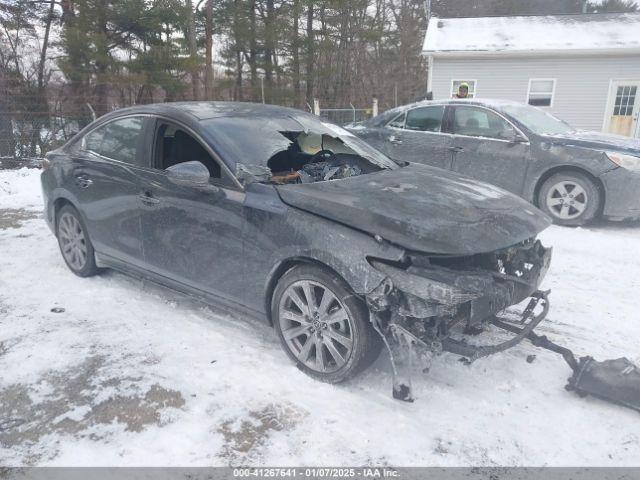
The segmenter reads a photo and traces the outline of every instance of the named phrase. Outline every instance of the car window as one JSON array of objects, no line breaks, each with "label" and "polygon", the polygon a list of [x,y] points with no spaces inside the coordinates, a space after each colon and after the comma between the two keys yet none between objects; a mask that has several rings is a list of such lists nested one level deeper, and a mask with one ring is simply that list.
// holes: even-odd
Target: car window
[{"label": "car window", "polygon": [[405,129],[412,130],[430,132],[440,132],[444,113],[444,106],[431,106],[412,109],[407,114]]},{"label": "car window", "polygon": [[400,128],[404,128],[405,118],[405,112],[403,112],[392,120],[388,125],[389,127]]},{"label": "car window", "polygon": [[524,105],[507,105],[502,108],[502,111],[512,117],[533,132],[542,135],[560,135],[569,133],[576,130],[565,122],[555,117],[549,113],[533,107]]},{"label": "car window", "polygon": [[495,113],[485,109],[473,107],[459,106],[454,109],[453,133],[460,135],[501,139],[506,139],[513,136],[513,127],[504,119]]},{"label": "car window", "polygon": [[83,145],[85,149],[111,159],[117,160],[131,164],[137,164],[137,156],[138,146],[142,132],[144,119],[141,117],[128,117],[119,120],[115,120],[93,130],[84,137]]},{"label": "car window", "polygon": [[155,151],[153,165],[160,170],[165,170],[170,167],[181,163],[197,161],[203,164],[208,169],[212,182],[231,187],[237,187],[234,182],[222,168],[216,159],[214,159],[202,144],[195,138],[181,127],[175,124],[168,122],[160,122],[156,129]]}]

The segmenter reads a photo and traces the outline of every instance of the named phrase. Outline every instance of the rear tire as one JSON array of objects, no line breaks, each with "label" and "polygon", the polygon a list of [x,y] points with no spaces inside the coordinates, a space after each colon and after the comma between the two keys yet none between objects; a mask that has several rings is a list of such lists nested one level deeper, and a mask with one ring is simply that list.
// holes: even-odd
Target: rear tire
[{"label": "rear tire", "polygon": [[278,282],[272,298],[272,316],[276,332],[286,353],[298,368],[313,378],[328,383],[339,383],[355,376],[364,370],[376,360],[382,347],[382,340],[370,323],[368,309],[344,281],[328,269],[313,265],[302,264],[289,270]]},{"label": "rear tire", "polygon": [[557,225],[578,226],[586,224],[593,220],[599,212],[601,199],[601,192],[597,185],[586,175],[579,172],[568,171],[554,174],[543,183],[539,191],[537,200],[539,208],[549,215]]},{"label": "rear tire", "polygon": [[88,234],[86,226],[79,212],[72,205],[66,205],[61,208],[57,214],[56,231],[56,235],[63,258],[70,270],[75,274],[81,277],[88,277],[96,274],[99,270],[95,262],[95,253]]}]

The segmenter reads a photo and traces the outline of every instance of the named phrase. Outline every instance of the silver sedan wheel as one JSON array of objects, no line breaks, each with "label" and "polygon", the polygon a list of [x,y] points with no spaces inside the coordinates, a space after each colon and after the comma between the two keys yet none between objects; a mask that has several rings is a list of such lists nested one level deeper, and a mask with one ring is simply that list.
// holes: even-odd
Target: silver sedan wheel
[{"label": "silver sedan wheel", "polygon": [[279,321],[282,334],[288,347],[295,357],[309,368],[320,373],[331,373],[345,365],[351,354],[353,347],[353,325],[348,312],[343,304],[332,291],[320,283],[308,280],[300,280],[290,285],[282,295],[279,306]]},{"label": "silver sedan wheel", "polygon": [[551,213],[557,217],[564,220],[569,220],[577,218],[586,210],[588,203],[588,195],[585,189],[577,183],[573,181],[561,181],[552,186],[547,195],[546,200],[546,204]]},{"label": "silver sedan wheel", "polygon": [[62,253],[66,260],[73,269],[78,271],[83,269],[87,261],[87,248],[86,239],[81,224],[75,216],[69,213],[65,213],[59,218],[58,235]]}]

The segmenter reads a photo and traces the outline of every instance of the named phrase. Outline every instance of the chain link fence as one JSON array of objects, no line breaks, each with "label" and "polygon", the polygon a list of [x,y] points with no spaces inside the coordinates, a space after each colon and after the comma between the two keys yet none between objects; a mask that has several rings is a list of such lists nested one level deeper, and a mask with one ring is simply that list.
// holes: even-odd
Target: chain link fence
[{"label": "chain link fence", "polygon": [[363,121],[371,118],[372,112],[372,108],[363,109],[359,109],[352,106],[349,108],[320,108],[320,117],[328,121],[336,124],[342,126]]},{"label": "chain link fence", "polygon": [[0,112],[4,124],[0,126],[0,168],[14,168],[25,165],[29,166],[37,164],[46,153],[58,147],[74,136],[82,127],[91,121],[92,117],[61,116],[54,114],[49,114],[18,111],[14,111],[8,114]]},{"label": "chain link fence", "polygon": [[11,89],[4,89],[4,97],[0,99],[0,168],[14,168],[39,164],[41,158],[48,152],[62,145],[76,134],[79,130],[92,121],[93,117],[89,109],[85,111],[75,112],[69,109],[71,102],[67,102],[65,98],[61,97],[52,101],[43,101],[42,96],[34,95],[13,95]]}]

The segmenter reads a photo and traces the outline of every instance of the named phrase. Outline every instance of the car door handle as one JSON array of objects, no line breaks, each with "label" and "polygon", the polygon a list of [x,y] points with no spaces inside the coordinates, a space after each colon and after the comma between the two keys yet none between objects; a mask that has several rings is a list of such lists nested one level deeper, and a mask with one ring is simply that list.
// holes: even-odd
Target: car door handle
[{"label": "car door handle", "polygon": [[87,188],[91,185],[93,184],[93,180],[90,179],[88,175],[84,174],[79,174],[75,176],[75,182],[79,187],[83,188]]},{"label": "car door handle", "polygon": [[399,138],[393,135],[388,138],[388,140],[389,142],[395,145],[400,145],[402,144],[402,140]]},{"label": "car door handle", "polygon": [[466,150],[462,147],[458,146],[451,146],[453,147],[449,147],[449,150],[455,153],[456,152],[463,152]]},{"label": "car door handle", "polygon": [[143,204],[148,205],[155,205],[161,202],[160,201],[160,200],[154,197],[151,192],[144,192],[139,195],[140,200]]}]

